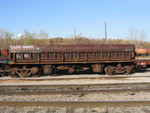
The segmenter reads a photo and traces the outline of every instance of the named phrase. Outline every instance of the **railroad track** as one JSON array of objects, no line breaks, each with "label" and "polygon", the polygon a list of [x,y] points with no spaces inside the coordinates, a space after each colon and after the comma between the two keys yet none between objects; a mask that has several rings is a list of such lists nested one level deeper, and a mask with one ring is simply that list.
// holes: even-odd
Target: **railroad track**
[{"label": "railroad track", "polygon": [[113,76],[105,76],[101,77],[82,77],[74,78],[76,77],[71,77],[67,78],[69,77],[65,78],[59,77],[45,78],[39,78],[41,77],[37,78],[12,78],[4,79],[0,79],[0,81],[17,81],[15,80],[20,81],[53,81],[68,80],[80,80],[95,79],[118,79],[129,78],[129,76],[124,76],[120,77],[122,76],[117,77]]},{"label": "railroad track", "polygon": [[150,101],[0,101],[0,106],[12,106],[17,107],[32,106],[50,106],[65,107],[70,107],[68,106],[77,107],[85,107],[87,106],[94,107],[92,106],[97,107],[95,106],[99,107],[98,106],[116,107],[127,106],[125,107],[129,106],[127,107],[140,106],[150,106]]},{"label": "railroad track", "polygon": [[115,79],[113,80],[117,79],[121,79],[134,78],[141,78],[145,77],[146,78],[150,78],[150,76],[136,76],[132,75],[131,77],[131,75],[127,75],[117,76],[118,75],[114,76],[108,76],[104,75],[106,76],[92,77],[87,77],[89,76],[83,77],[61,77],[57,76],[59,77],[44,78],[42,77],[41,79],[40,77],[34,78],[33,77],[31,78],[27,77],[29,78],[0,78],[0,82],[8,82],[12,81],[12,82],[16,81],[20,82],[27,81],[57,81],[72,80],[83,80],[94,79],[92,80],[96,79],[103,80]]},{"label": "railroad track", "polygon": [[150,82],[146,82],[148,83],[120,83],[102,84],[76,84],[56,85],[0,85],[0,95],[16,94],[21,95],[25,95],[40,94],[38,95],[47,94],[69,94],[86,93],[92,93],[109,92],[125,92],[129,91],[136,92],[140,91],[149,92],[150,90]]},{"label": "railroad track", "polygon": [[100,89],[96,90],[83,90],[77,91],[73,90],[63,91],[48,91],[44,92],[46,91],[38,92],[35,91],[31,92],[26,91],[28,92],[0,92],[0,95],[43,95],[52,94],[50,95],[54,94],[52,95],[61,94],[74,94],[72,95],[76,94],[80,94],[84,95],[82,94],[96,93],[100,93],[104,92],[111,93],[121,93],[130,92],[134,93],[132,92],[137,93],[140,91],[143,92],[150,92],[150,88],[142,88],[134,89],[136,88],[132,88],[128,89],[114,89],[108,90],[110,89],[106,89],[98,90]]},{"label": "railroad track", "polygon": [[[124,83],[104,84],[79,84],[73,85],[75,84],[70,85],[66,84],[67,85],[23,85],[19,86],[15,85],[11,86],[7,85],[0,85],[0,94],[3,95],[17,95],[17,99],[19,96],[19,95],[23,95],[22,98],[25,95],[29,95],[24,98],[26,98],[31,95],[35,95],[54,94],[79,94],[96,93],[107,92],[107,94],[116,93],[120,93],[128,91],[133,93],[134,92],[139,93],[137,92],[142,91],[149,92],[146,94],[149,94],[150,90],[150,82],[144,83],[140,83],[142,82],[138,83]],[[65,101],[50,101],[43,99],[41,100],[43,101],[37,101],[33,96],[34,100],[35,101],[31,101],[27,99],[25,99],[29,101],[25,101],[19,100],[21,101],[9,100],[5,99],[1,101],[0,100],[0,105],[2,108],[9,107],[16,109],[23,107],[36,107],[40,106],[42,110],[45,107],[60,107],[59,109],[61,109],[61,107],[65,107],[67,111],[76,109],[83,107],[84,109],[88,109],[86,107],[94,108],[95,107],[114,107],[115,110],[115,107],[133,107],[150,106],[150,100],[146,101],[141,98],[138,100],[131,101],[128,99],[126,99],[130,101],[116,101],[112,99],[111,101],[87,101],[87,99],[79,101],[69,101],[71,100]]]}]

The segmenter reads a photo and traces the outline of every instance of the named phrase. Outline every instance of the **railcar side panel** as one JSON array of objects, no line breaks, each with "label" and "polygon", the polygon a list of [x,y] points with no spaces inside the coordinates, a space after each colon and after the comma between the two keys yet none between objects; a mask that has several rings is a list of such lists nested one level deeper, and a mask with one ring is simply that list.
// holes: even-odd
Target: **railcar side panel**
[{"label": "railcar side panel", "polygon": [[[79,46],[68,46],[71,48],[67,48],[67,46],[47,46],[47,48],[45,51],[44,47],[46,48],[46,46],[34,46],[33,47],[33,49],[30,50],[26,49],[21,50],[19,49],[18,48],[23,48],[22,46],[18,46],[14,47],[10,46],[10,59],[12,64],[59,64],[78,63],[93,63],[112,62],[132,62],[134,59],[134,49],[132,45],[124,46],[108,45],[104,45],[104,49],[103,46],[91,46],[91,50],[90,47],[90,45],[86,47],[85,46],[81,46],[77,45]],[[18,49],[11,49],[13,48],[17,48]],[[32,47],[33,46],[30,46],[28,48]]]}]

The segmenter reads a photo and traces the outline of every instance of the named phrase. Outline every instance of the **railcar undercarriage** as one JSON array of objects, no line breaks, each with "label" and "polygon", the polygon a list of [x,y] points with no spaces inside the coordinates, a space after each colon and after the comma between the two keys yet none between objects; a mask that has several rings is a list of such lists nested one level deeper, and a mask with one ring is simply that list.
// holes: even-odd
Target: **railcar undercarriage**
[{"label": "railcar undercarriage", "polygon": [[26,65],[20,66],[20,64],[17,68],[16,64],[13,68],[10,69],[10,73],[11,77],[37,77],[41,75],[52,75],[60,71],[66,71],[68,73],[72,73],[76,72],[87,71],[97,73],[101,73],[105,72],[108,75],[114,75],[119,73],[120,74],[124,74],[128,75],[132,73],[134,68],[134,64],[133,63],[129,63],[125,64],[121,63],[115,64],[108,63],[106,64],[86,64],[66,65],[38,65],[30,66]]}]

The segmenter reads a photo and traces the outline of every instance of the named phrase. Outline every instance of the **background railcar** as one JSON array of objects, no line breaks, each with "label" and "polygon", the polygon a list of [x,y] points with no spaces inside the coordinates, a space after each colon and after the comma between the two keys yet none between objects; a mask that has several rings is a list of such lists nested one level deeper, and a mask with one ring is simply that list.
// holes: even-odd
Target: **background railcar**
[{"label": "background railcar", "polygon": [[143,56],[147,55],[147,49],[137,48],[135,50],[137,56]]},{"label": "background railcar", "polygon": [[4,49],[0,50],[0,76],[5,76],[6,74],[9,75],[9,68],[10,70],[9,61],[9,54],[8,50],[2,50]]},{"label": "background railcar", "polygon": [[150,49],[141,49],[137,48],[136,51],[136,62],[135,62],[138,68],[140,69],[150,67]]},{"label": "background railcar", "polygon": [[39,73],[46,74],[51,74],[56,72],[60,70],[66,70],[71,73],[75,71],[92,70],[93,72],[97,72],[99,73],[105,71],[106,74],[124,73],[129,74],[132,70],[134,66],[135,54],[135,50],[134,45],[129,44],[127,45],[52,45],[48,46],[36,45],[10,45],[9,48],[9,56],[11,67],[11,76],[15,77],[16,76],[38,76],[41,74]]}]

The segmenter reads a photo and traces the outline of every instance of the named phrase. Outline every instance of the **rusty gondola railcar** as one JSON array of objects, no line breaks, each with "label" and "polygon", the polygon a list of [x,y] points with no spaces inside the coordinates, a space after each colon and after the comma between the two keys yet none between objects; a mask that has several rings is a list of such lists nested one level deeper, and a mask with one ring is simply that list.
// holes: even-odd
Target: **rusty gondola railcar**
[{"label": "rusty gondola railcar", "polygon": [[135,49],[134,45],[130,44],[126,44],[128,45],[49,45],[45,46],[41,45],[10,45],[9,48],[9,57],[11,68],[11,75],[12,77],[21,76],[23,77],[28,76],[38,76],[42,73],[43,74],[52,74],[59,70],[66,70],[70,73],[72,73],[75,71],[91,70],[98,73],[105,72],[105,73],[111,75],[109,74],[122,73],[129,74],[131,73],[134,66],[135,56]]}]

